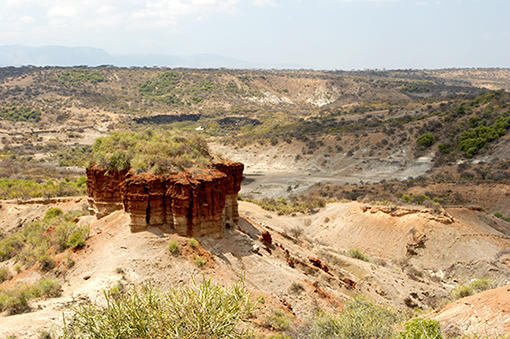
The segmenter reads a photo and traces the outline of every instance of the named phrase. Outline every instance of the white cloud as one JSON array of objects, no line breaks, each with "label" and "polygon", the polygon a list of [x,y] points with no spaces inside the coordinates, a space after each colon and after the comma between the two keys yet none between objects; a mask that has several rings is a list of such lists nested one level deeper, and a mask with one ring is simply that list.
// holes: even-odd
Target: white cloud
[{"label": "white cloud", "polygon": [[48,9],[47,14],[49,18],[63,17],[64,18],[71,18],[77,16],[77,12],[76,8],[72,6],[68,6],[64,5],[64,6],[57,5]]},{"label": "white cloud", "polygon": [[[26,16],[34,17],[33,12],[37,12],[38,17],[33,18],[37,21],[40,21],[50,26],[56,23],[59,25],[66,24],[77,26],[82,25],[87,26],[89,22],[94,21],[104,22],[114,17],[116,22],[124,23],[125,27],[136,23],[140,27],[148,27],[153,25],[164,26],[176,25],[181,17],[190,16],[198,18],[203,18],[212,13],[222,11],[231,11],[240,0],[89,0],[85,1],[81,0],[1,0],[0,5],[0,17],[8,18],[10,22],[15,22]],[[0,30],[4,24],[0,21]]]},{"label": "white cloud", "polygon": [[23,16],[18,20],[22,23],[26,25],[28,25],[34,23],[34,21],[35,21],[33,17],[29,16]]},{"label": "white cloud", "polygon": [[253,0],[253,4],[256,6],[262,7],[265,6],[276,6],[276,3],[272,0]]}]

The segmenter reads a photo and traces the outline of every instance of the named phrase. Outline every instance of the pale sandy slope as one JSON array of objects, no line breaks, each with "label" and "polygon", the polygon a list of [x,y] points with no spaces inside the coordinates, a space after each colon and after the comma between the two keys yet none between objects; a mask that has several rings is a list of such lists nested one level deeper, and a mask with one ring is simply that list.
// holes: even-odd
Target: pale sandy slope
[{"label": "pale sandy slope", "polygon": [[[84,221],[90,222],[91,234],[87,247],[71,255],[77,264],[69,270],[63,270],[57,277],[63,284],[63,297],[33,303],[34,312],[12,316],[0,315],[0,337],[14,334],[21,338],[34,336],[42,329],[58,328],[62,313],[69,313],[69,307],[87,299],[103,302],[102,291],[120,283],[126,286],[150,282],[163,289],[190,283],[192,279],[210,277],[219,283],[228,285],[243,277],[254,296],[264,295],[265,302],[253,322],[258,325],[275,308],[290,305],[299,319],[307,319],[319,309],[339,309],[346,298],[360,293],[368,295],[377,302],[389,304],[404,310],[406,305],[433,306],[448,295],[453,285],[452,278],[447,277],[448,269],[453,263],[469,269],[476,266],[473,261],[482,261],[491,267],[493,273],[505,274],[504,249],[510,248],[510,240],[485,226],[475,225],[454,216],[439,216],[423,211],[394,216],[374,206],[369,209],[364,205],[352,202],[330,204],[314,215],[282,216],[264,210],[254,204],[240,202],[241,221],[239,229],[227,231],[223,239],[199,238],[202,247],[197,252],[190,249],[185,238],[162,233],[155,229],[146,232],[134,233],[129,232],[129,216],[119,211],[97,221],[94,217],[85,217]],[[409,258],[406,253],[409,240],[416,241],[420,234],[426,235],[425,247],[416,249],[417,254]],[[369,263],[346,256],[344,250],[359,247],[372,258]],[[269,231],[277,245],[267,251],[258,239],[262,231]],[[179,241],[183,247],[183,255],[173,257],[168,250],[168,242],[172,239]],[[329,274],[311,265],[309,258],[318,258],[329,268]],[[203,268],[198,268],[193,260],[196,255],[207,257],[209,263]],[[399,259],[414,265],[422,274],[410,271]],[[29,275],[22,273],[11,283],[24,281]],[[295,234],[290,230],[297,226],[303,229],[303,234]],[[443,224],[441,218],[453,218],[453,223]],[[293,291],[291,287],[298,284],[304,288],[300,291]],[[357,284],[353,290],[348,287],[349,280]],[[44,214],[46,208],[40,208],[40,217]],[[289,266],[289,257],[294,263],[294,267]]]},{"label": "pale sandy slope", "polygon": [[506,285],[498,288],[482,292],[456,301],[448,305],[442,310],[436,314],[432,315],[433,319],[438,320],[442,325],[446,329],[452,333],[476,333],[491,336],[510,335],[510,285]]}]

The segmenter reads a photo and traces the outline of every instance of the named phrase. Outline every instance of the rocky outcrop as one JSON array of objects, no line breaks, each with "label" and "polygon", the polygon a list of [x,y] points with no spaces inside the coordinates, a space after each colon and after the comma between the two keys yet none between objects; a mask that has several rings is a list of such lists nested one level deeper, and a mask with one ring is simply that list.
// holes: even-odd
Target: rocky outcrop
[{"label": "rocky outcrop", "polygon": [[238,204],[237,201],[238,197],[238,193],[241,187],[241,183],[243,179],[243,175],[244,165],[241,163],[217,163],[213,166],[221,172],[226,174],[225,191],[225,221],[226,225],[237,225],[239,222]]},{"label": "rocky outcrop", "polygon": [[149,227],[158,227],[167,232],[174,232],[184,236],[200,236],[208,234],[218,237],[222,237],[225,227],[232,227],[238,224],[239,218],[237,203],[237,197],[243,176],[244,165],[240,163],[216,163],[209,168],[192,173],[184,172],[166,175],[134,174],[130,172],[124,175],[124,180],[118,184],[116,198],[120,196],[120,204],[131,217],[130,227],[133,232],[145,230]]},{"label": "rocky outcrop", "polygon": [[92,165],[86,169],[87,181],[87,189],[89,206],[89,210],[99,218],[107,215],[115,211],[123,208],[122,199],[119,188],[121,184],[125,179],[128,170],[120,171],[114,169],[108,170],[100,166]]}]

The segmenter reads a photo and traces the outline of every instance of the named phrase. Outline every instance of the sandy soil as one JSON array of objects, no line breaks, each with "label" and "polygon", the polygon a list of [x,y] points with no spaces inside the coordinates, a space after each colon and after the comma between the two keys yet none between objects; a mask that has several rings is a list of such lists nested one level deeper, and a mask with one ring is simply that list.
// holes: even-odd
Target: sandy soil
[{"label": "sandy soil", "polygon": [[[76,266],[62,272],[59,277],[64,292],[60,298],[35,301],[31,304],[34,312],[12,316],[0,315],[0,337],[14,334],[26,338],[35,336],[43,329],[57,332],[63,314],[70,314],[72,307],[86,300],[103,301],[102,291],[118,284],[129,286],[149,282],[163,289],[188,283],[193,279],[209,277],[222,284],[230,284],[243,277],[254,297],[261,295],[266,299],[253,323],[260,323],[275,307],[287,309],[285,305],[290,305],[297,318],[303,320],[311,316],[318,310],[338,310],[346,299],[360,293],[367,295],[375,301],[402,309],[410,307],[436,307],[443,302],[459,277],[451,266],[468,267],[467,273],[474,271],[478,261],[488,263],[491,273],[508,276],[509,260],[505,262],[501,251],[510,248],[510,240],[487,225],[481,227],[448,215],[438,216],[426,211],[393,210],[391,215],[379,206],[368,206],[358,203],[333,203],[313,215],[279,216],[250,203],[240,202],[241,223],[238,229],[227,230],[223,239],[199,238],[200,248],[194,251],[187,244],[187,239],[171,234],[163,234],[157,229],[136,233],[129,232],[129,217],[121,210],[99,220],[92,216],[83,217],[83,222],[90,223],[91,235],[85,248],[71,254]],[[371,261],[367,262],[346,256],[345,249],[359,248],[369,255]],[[179,241],[183,249],[181,256],[171,256],[167,247],[171,238]],[[34,270],[31,274],[21,272],[13,282],[36,280],[43,275]],[[270,231],[274,244],[268,249],[258,240],[263,231]],[[56,202],[53,206],[72,209],[80,207],[81,200],[76,199],[72,201]],[[425,247],[415,247],[416,255],[407,256],[407,248],[423,239],[422,234],[426,236]],[[209,259],[204,268],[198,268],[193,261],[196,254]],[[328,268],[328,272],[312,265],[309,258],[318,258]],[[3,208],[4,218],[15,218],[18,211],[12,206],[12,215]],[[42,216],[49,205],[42,205],[33,216]],[[303,289],[297,292],[290,287],[299,284]],[[446,224],[440,222],[444,219],[453,218],[453,222]],[[293,232],[294,228],[302,228],[302,232]]]},{"label": "sandy soil", "polygon": [[506,285],[492,290],[485,291],[469,297],[463,298],[448,305],[437,314],[431,315],[433,319],[438,320],[445,329],[452,334],[459,333],[477,333],[489,336],[501,336],[510,334],[510,285]]}]

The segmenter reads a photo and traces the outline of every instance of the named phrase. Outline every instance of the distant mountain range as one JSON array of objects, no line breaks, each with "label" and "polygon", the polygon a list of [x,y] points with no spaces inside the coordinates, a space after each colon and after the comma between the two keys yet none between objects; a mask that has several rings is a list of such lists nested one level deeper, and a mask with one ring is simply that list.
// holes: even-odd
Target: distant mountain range
[{"label": "distant mountain range", "polygon": [[137,54],[115,55],[110,54],[102,49],[90,47],[43,46],[39,47],[33,47],[18,45],[5,45],[0,47],[0,67],[33,65],[34,66],[72,66],[85,65],[90,66],[109,65],[125,67],[134,66],[149,66],[203,68],[232,68],[236,69],[257,68],[285,68],[290,69],[303,68],[302,66],[289,64],[274,64],[276,65],[256,63],[225,57],[220,55],[202,54],[182,57],[162,54]]}]

